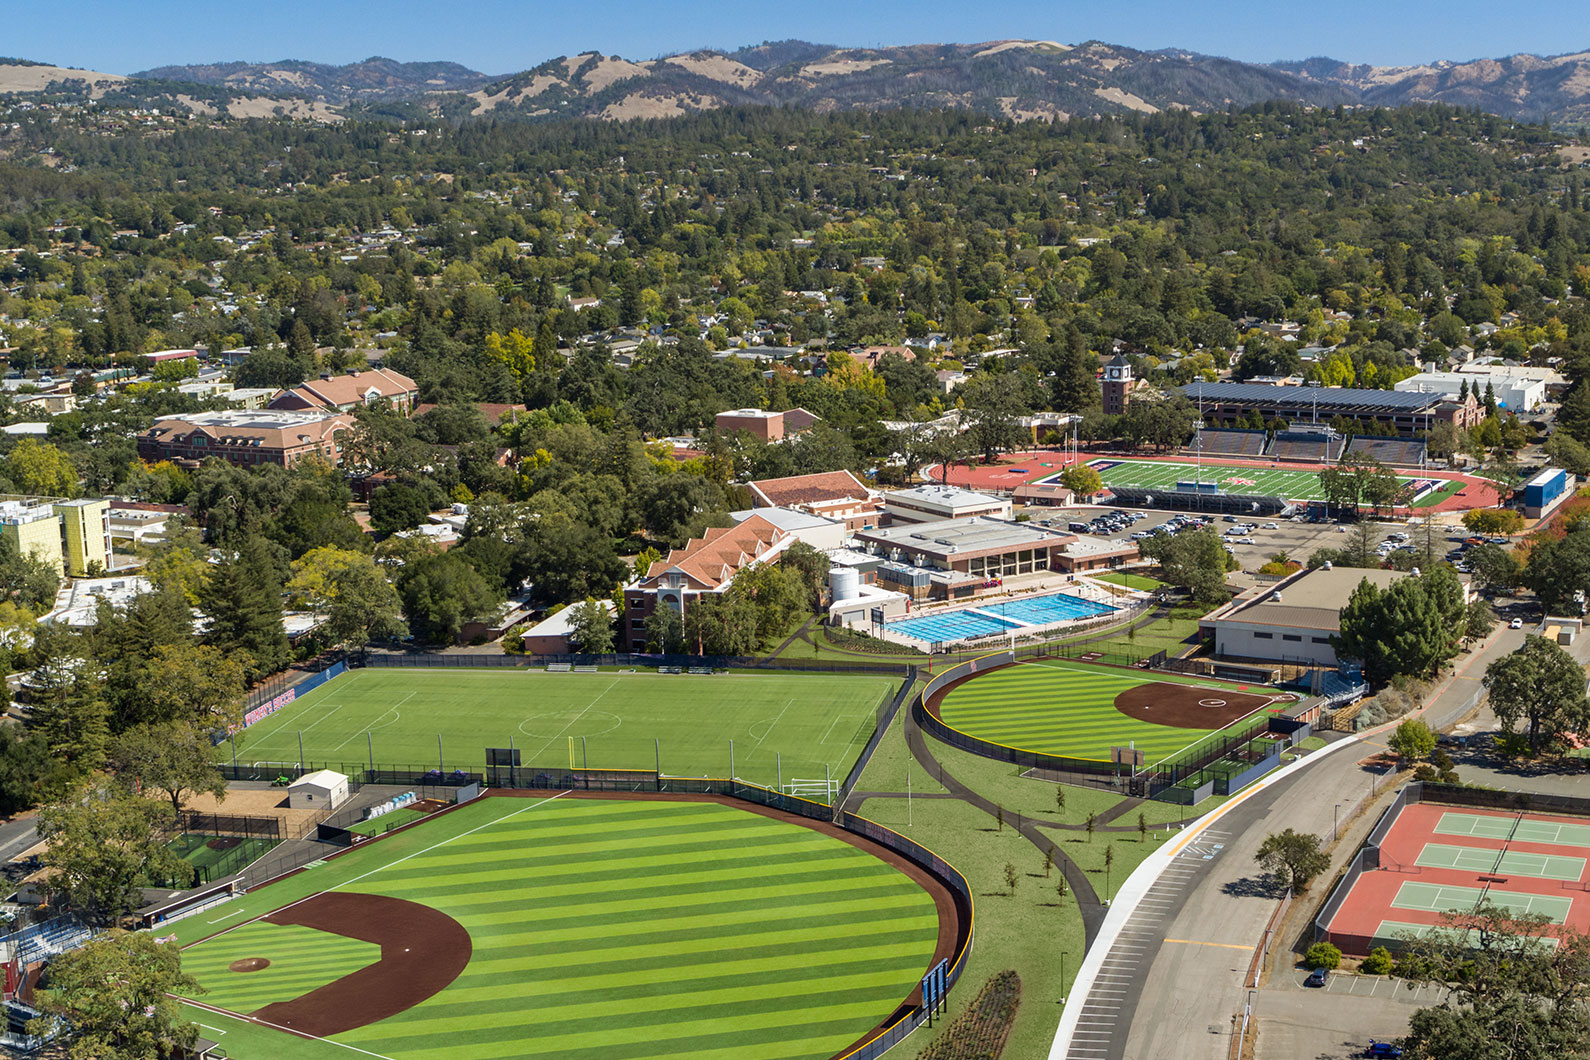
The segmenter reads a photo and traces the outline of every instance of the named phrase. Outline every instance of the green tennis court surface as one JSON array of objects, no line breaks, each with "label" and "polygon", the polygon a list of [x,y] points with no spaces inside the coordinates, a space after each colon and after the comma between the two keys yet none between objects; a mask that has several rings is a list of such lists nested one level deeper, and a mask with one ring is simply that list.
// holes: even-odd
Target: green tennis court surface
[{"label": "green tennis court surface", "polygon": [[[1321,501],[1325,499],[1317,471],[1278,468],[1250,467],[1205,462],[1200,466],[1192,461],[1099,460],[1092,463],[1106,485],[1175,491],[1178,482],[1215,483],[1222,493],[1250,494],[1276,496],[1295,501]],[[1413,508],[1435,505],[1463,488],[1462,481],[1440,480],[1439,486],[1413,503]],[[1401,485],[1432,479],[1436,476],[1398,476]]]},{"label": "green tennis court surface", "polygon": [[[1459,930],[1441,925],[1419,924],[1389,920],[1382,920],[1372,938],[1372,944],[1395,948],[1405,945],[1408,939],[1427,935],[1472,937],[1478,934],[1473,928]],[[1558,946],[1558,939],[1548,936],[1535,936],[1531,938],[1535,946],[1549,950]]]},{"label": "green tennis court surface", "polygon": [[1586,859],[1509,850],[1502,854],[1498,864],[1497,851],[1470,847],[1462,847],[1426,843],[1415,862],[1419,866],[1485,873],[1526,876],[1563,881],[1577,881],[1583,877]]},{"label": "green tennis court surface", "polygon": [[[1012,666],[979,675],[950,689],[938,707],[943,722],[963,733],[999,745],[1083,759],[1110,761],[1110,748],[1133,746],[1144,753],[1148,766],[1177,754],[1219,730],[1190,728],[1154,723],[1129,716],[1116,708],[1116,696],[1143,685],[1178,685],[1230,694],[1234,688],[1158,672],[1149,681],[1128,672],[1055,661],[1043,661]],[[1250,694],[1267,695],[1268,689],[1256,688]]]},{"label": "green tennis court surface", "polygon": [[[186,969],[211,991],[198,1004],[244,1013],[293,999],[376,959],[370,948],[343,936],[253,919],[332,890],[419,902],[453,918],[471,936],[470,960],[449,986],[393,1016],[318,1040],[302,1039],[223,1013],[192,1007],[186,1012],[236,1060],[464,1057],[663,1060],[828,1060],[894,1011],[919,983],[937,944],[939,920],[933,897],[894,867],[836,837],[729,805],[693,801],[486,797],[174,924]],[[270,961],[262,970],[232,971],[233,961]]]},{"label": "green tennis court surface", "polygon": [[[735,776],[772,788],[782,779],[842,780],[871,733],[878,709],[899,685],[886,677],[790,673],[683,675],[368,668],[354,670],[323,685],[246,730],[238,741],[237,760],[269,777],[298,765],[301,734],[304,762],[350,772],[373,760],[374,766],[482,770],[487,746],[519,749],[524,768],[653,769],[676,775],[728,777],[732,739]],[[216,753],[229,762],[232,747],[224,742]]]},{"label": "green tennis court surface", "polygon": [[1459,835],[1550,845],[1590,847],[1590,825],[1499,816],[1481,815],[1445,811],[1433,831],[1438,834]]},{"label": "green tennis court surface", "polygon": [[1544,914],[1554,923],[1564,924],[1572,906],[1572,898],[1531,894],[1493,889],[1486,891],[1476,888],[1409,882],[1404,882],[1390,904],[1394,908],[1412,909],[1430,912],[1470,912],[1478,906],[1482,895],[1489,903],[1508,910],[1514,914]]}]

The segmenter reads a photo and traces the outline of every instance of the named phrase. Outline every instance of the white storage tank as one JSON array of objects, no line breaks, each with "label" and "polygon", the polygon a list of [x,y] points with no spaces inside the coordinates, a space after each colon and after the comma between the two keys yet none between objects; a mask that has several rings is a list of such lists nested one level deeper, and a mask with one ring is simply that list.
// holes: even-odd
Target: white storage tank
[{"label": "white storage tank", "polygon": [[836,603],[843,600],[854,599],[860,597],[860,575],[856,569],[847,567],[835,567],[830,570],[829,583],[833,593],[833,599]]}]

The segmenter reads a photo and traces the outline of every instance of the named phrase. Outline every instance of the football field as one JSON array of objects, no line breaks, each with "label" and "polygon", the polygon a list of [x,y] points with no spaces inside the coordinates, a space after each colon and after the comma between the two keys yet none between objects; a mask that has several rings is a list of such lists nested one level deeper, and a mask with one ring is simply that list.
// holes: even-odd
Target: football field
[{"label": "football field", "polygon": [[363,845],[173,925],[184,968],[207,990],[183,1011],[234,1060],[353,1058],[421,1060],[444,1057],[557,1057],[563,1060],[741,1060],[746,1057],[827,1060],[876,1027],[912,993],[944,941],[934,896],[894,865],[827,832],[714,801],[554,797],[484,797],[403,831]]},{"label": "football field", "polygon": [[[728,777],[732,742],[734,776],[773,788],[780,778],[841,781],[870,735],[878,708],[893,695],[899,683],[887,677],[780,673],[691,675],[604,672],[567,673],[429,668],[366,668],[337,677],[242,732],[235,751],[239,766],[256,766],[263,778],[300,763],[300,746],[305,767],[357,770],[373,761],[375,767],[481,771],[487,746],[519,749],[523,768],[654,769],[673,775]],[[230,761],[232,745],[222,742],[216,753]]]},{"label": "football field", "polygon": [[[1106,485],[1175,491],[1178,482],[1215,483],[1222,494],[1250,494],[1281,497],[1293,501],[1308,502],[1325,500],[1317,471],[1285,468],[1235,466],[1206,461],[1200,467],[1196,462],[1175,460],[1120,460],[1102,459],[1090,462]],[[1436,481],[1437,487],[1411,503],[1414,508],[1428,507],[1439,503],[1464,487],[1461,482],[1431,475],[1418,477],[1398,476],[1398,483],[1405,485],[1415,482]]]}]

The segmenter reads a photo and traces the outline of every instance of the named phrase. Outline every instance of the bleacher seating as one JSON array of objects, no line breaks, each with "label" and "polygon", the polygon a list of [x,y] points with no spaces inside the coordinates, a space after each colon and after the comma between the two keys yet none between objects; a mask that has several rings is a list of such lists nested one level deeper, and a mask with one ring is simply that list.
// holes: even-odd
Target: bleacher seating
[{"label": "bleacher seating", "polygon": [[1270,459],[1316,463],[1324,463],[1338,460],[1342,452],[1345,439],[1329,429],[1313,430],[1299,430],[1277,431],[1267,453]]},{"label": "bleacher seating", "polygon": [[659,666],[656,671],[660,674],[679,674],[683,673],[683,668],[679,666]]},{"label": "bleacher seating", "polygon": [[1199,431],[1193,445],[1186,447],[1185,452],[1192,454],[1202,453],[1207,456],[1219,456],[1257,458],[1262,455],[1268,433],[1261,429],[1206,429]]},{"label": "bleacher seating", "polygon": [[715,671],[710,667],[693,666],[688,668],[688,673],[698,675],[711,675]]},{"label": "bleacher seating", "polygon": [[551,663],[546,666],[546,672],[571,672],[572,667],[570,663]]},{"label": "bleacher seating", "polygon": [[594,664],[576,664],[572,666],[573,672],[588,672],[593,673],[598,671],[598,666]]},{"label": "bleacher seating", "polygon": [[1360,435],[1353,438],[1346,451],[1348,455],[1359,454],[1370,456],[1384,464],[1403,467],[1420,467],[1425,464],[1427,443],[1421,439],[1403,439]]}]

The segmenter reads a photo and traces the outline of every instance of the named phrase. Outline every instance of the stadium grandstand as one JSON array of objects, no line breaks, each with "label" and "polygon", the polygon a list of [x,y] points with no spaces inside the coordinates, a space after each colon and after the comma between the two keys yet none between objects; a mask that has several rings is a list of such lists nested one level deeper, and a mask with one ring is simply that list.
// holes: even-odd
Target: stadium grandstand
[{"label": "stadium grandstand", "polygon": [[1216,490],[1147,488],[1139,487],[1111,486],[1110,491],[1114,504],[1127,508],[1175,510],[1208,514],[1229,514],[1253,517],[1290,515],[1298,509],[1284,497],[1272,495],[1225,493]]},{"label": "stadium grandstand", "polygon": [[1266,455],[1271,459],[1315,463],[1332,463],[1341,456],[1345,440],[1331,428],[1297,428],[1277,431]]},{"label": "stadium grandstand", "polygon": [[1196,434],[1192,444],[1184,449],[1189,454],[1201,454],[1207,456],[1219,456],[1257,459],[1263,454],[1268,434],[1263,429],[1240,429],[1204,428]]},{"label": "stadium grandstand", "polygon": [[1366,455],[1386,465],[1405,467],[1424,467],[1427,457],[1427,446],[1425,440],[1377,437],[1360,435],[1353,438],[1346,450],[1346,455]]}]

